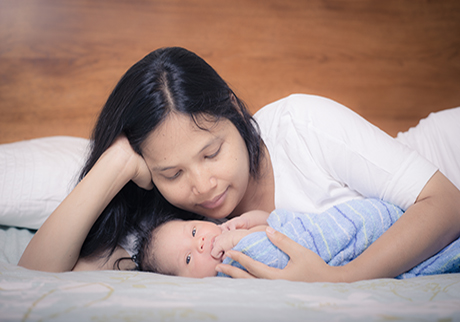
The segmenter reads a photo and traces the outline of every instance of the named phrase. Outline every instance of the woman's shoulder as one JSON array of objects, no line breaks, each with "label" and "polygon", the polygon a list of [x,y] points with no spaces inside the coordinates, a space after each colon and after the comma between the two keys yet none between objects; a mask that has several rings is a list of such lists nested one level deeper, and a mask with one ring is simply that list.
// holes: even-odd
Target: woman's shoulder
[{"label": "woman's shoulder", "polygon": [[357,114],[343,105],[331,99],[315,95],[299,94],[294,94],[269,104],[260,109],[254,116],[259,125],[263,136],[269,135],[270,137],[277,136],[288,129],[297,129],[305,134],[309,130],[314,130],[317,134],[340,137],[351,127],[362,127],[366,122]]},{"label": "woman's shoulder", "polygon": [[293,94],[269,104],[261,108],[254,116],[258,123],[274,120],[278,120],[282,117],[289,117],[297,121],[312,121],[324,119],[328,120],[338,114],[350,113],[351,111],[343,105],[331,99],[316,95],[302,94]]},{"label": "woman's shoulder", "polygon": [[307,94],[292,94],[288,96],[277,100],[264,106],[260,110],[256,112],[255,117],[258,118],[258,117],[273,114],[275,114],[288,108],[292,109],[301,108],[308,106],[314,107],[319,104],[323,104],[332,100],[320,96]]}]

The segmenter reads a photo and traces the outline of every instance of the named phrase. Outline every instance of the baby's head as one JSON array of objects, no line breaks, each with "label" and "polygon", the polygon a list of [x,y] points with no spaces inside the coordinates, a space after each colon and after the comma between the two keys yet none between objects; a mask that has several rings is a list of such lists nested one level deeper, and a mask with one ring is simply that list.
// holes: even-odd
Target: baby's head
[{"label": "baby's head", "polygon": [[208,277],[217,275],[215,267],[222,262],[222,259],[216,259],[211,256],[211,252],[215,238],[221,234],[221,230],[216,224],[206,221],[197,220],[187,221],[176,219],[166,220],[151,231],[150,236],[142,247],[142,255],[140,259],[139,268],[144,271],[148,271],[162,274],[197,278]]}]

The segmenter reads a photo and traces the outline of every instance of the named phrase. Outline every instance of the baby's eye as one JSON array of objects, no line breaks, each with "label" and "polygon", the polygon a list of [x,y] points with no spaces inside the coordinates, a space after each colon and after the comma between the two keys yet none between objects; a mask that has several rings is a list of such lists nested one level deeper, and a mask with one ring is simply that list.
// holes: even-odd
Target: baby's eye
[{"label": "baby's eye", "polygon": [[196,234],[196,230],[195,226],[192,230],[192,235],[194,238]]},{"label": "baby's eye", "polygon": [[191,259],[191,255],[189,254],[188,256],[187,254],[186,261],[187,266],[189,264]]}]

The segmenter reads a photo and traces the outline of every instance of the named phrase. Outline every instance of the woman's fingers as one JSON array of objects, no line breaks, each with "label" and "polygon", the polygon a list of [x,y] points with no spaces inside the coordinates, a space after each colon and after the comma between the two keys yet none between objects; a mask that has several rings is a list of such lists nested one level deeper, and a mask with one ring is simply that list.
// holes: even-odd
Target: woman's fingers
[{"label": "woman's fingers", "polygon": [[274,230],[268,226],[266,230],[268,237],[272,242],[275,245],[288,255],[290,259],[287,265],[284,269],[278,269],[270,267],[249,257],[241,252],[235,251],[228,251],[226,255],[241,264],[248,272],[239,269],[228,265],[218,265],[219,269],[224,273],[235,278],[247,278],[252,277],[268,279],[283,279],[287,280],[312,282],[317,281],[327,281],[331,273],[331,267],[325,263],[322,258],[310,250],[302,246],[283,234]]},{"label": "woman's fingers", "polygon": [[287,265],[284,269],[278,271],[276,278],[298,281],[313,282],[319,282],[338,281],[339,278],[337,274],[340,274],[340,268],[329,266],[319,255],[308,249],[302,246],[288,237],[270,227],[266,228],[267,236],[272,242],[275,245],[288,255],[290,259]]},{"label": "woman's fingers", "polygon": [[266,230],[267,237],[271,240],[271,242],[285,253],[290,257],[290,263],[298,261],[303,259],[304,254],[307,249],[291,239],[285,235],[275,230],[271,227],[267,227]]},{"label": "woman's fingers", "polygon": [[221,264],[216,267],[218,272],[221,272],[233,278],[244,278],[248,279],[251,278],[255,278],[254,276],[243,270],[234,266],[229,265],[225,264]]},{"label": "woman's fingers", "polygon": [[[229,268],[227,270],[233,274],[225,273],[235,278],[248,278],[247,275],[253,277],[268,279],[279,279],[278,275],[280,271],[279,269],[272,268],[262,263],[257,261],[242,253],[237,251],[229,251],[225,254],[233,260],[241,264],[249,272],[246,272],[235,267],[231,266],[239,271],[234,270]],[[221,265],[224,266],[228,266],[230,265]]]},{"label": "woman's fingers", "polygon": [[[289,271],[287,274],[282,270],[270,267],[249,257],[241,252],[231,250],[226,252],[226,255],[243,266],[248,272],[246,272],[238,268],[228,265],[219,265],[220,270],[222,268],[222,272],[234,278],[247,278],[252,277],[268,279],[289,279]],[[284,251],[284,249],[288,250],[287,254],[292,253],[292,249],[295,249],[295,246],[299,246],[300,248],[305,249],[300,245],[279,232],[274,231],[271,227],[267,227],[267,235],[272,241],[277,246]],[[291,264],[291,261],[287,264]]]}]

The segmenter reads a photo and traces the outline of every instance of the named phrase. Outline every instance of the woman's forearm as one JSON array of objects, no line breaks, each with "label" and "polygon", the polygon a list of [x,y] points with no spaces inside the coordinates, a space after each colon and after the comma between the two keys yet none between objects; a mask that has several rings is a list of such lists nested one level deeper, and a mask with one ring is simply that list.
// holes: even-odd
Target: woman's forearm
[{"label": "woman's forearm", "polygon": [[398,276],[435,254],[455,239],[460,235],[460,191],[441,173],[437,172],[430,180],[420,194],[417,200],[395,224],[365,251],[353,261],[338,270],[334,277],[336,280],[350,282],[358,280]]},{"label": "woman's forearm", "polygon": [[59,272],[72,270],[78,259],[81,247],[90,229],[103,210],[112,199],[133,176],[134,169],[127,156],[114,149],[108,149],[90,171],[51,215],[37,232],[30,242],[19,261],[19,265],[30,269]]}]

